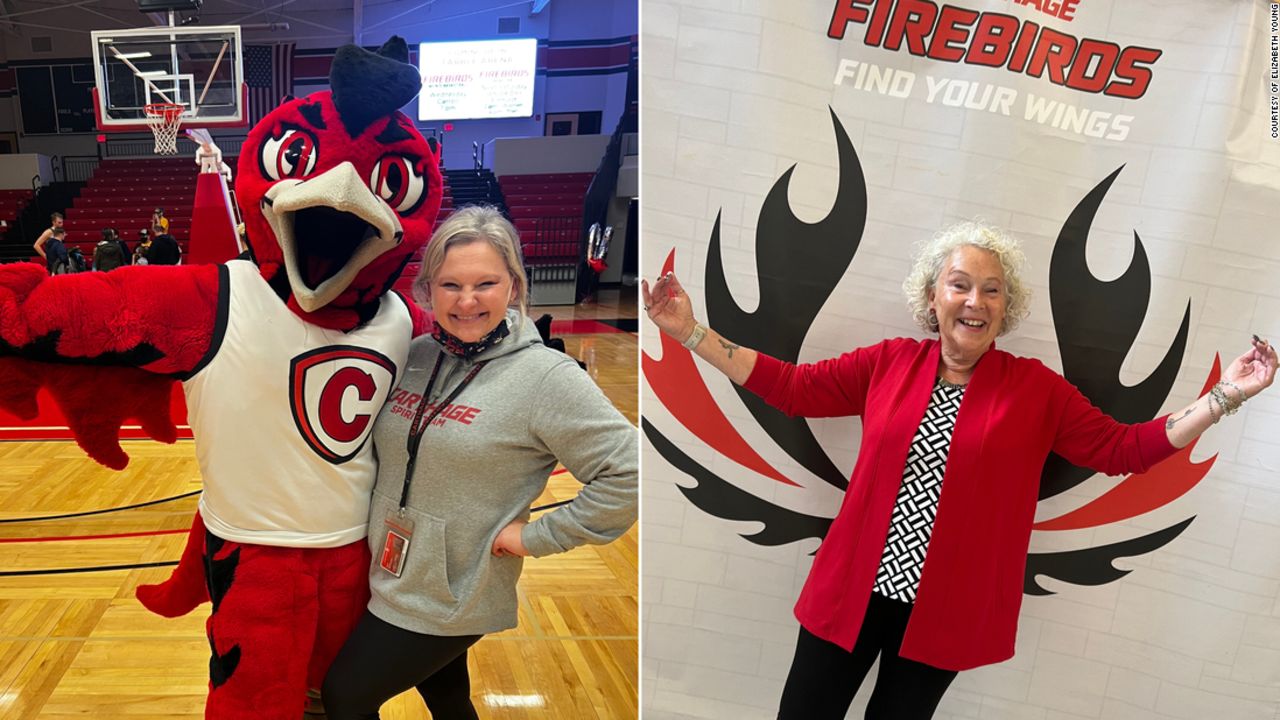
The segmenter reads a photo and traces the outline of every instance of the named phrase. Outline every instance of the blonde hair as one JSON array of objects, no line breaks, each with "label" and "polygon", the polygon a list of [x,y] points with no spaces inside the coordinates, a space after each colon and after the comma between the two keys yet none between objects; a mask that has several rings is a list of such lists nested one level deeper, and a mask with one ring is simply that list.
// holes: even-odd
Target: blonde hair
[{"label": "blonde hair", "polygon": [[1007,299],[1004,321],[998,334],[1003,335],[1013,330],[1029,314],[1030,292],[1023,283],[1020,272],[1025,258],[1018,241],[994,227],[975,221],[965,221],[950,226],[919,245],[913,265],[903,284],[908,306],[916,323],[927,332],[938,332],[937,319],[929,313],[929,297],[947,260],[957,248],[964,246],[972,246],[991,252],[999,260],[1004,276],[1004,291]]},{"label": "blonde hair", "polygon": [[524,267],[518,232],[496,207],[485,205],[471,205],[456,210],[436,229],[427,245],[420,270],[413,283],[413,292],[416,300],[425,307],[430,307],[430,282],[443,264],[448,251],[452,247],[484,241],[488,243],[503,259],[513,283],[513,299],[510,306],[518,308],[522,317],[527,314],[528,298],[528,282]]}]

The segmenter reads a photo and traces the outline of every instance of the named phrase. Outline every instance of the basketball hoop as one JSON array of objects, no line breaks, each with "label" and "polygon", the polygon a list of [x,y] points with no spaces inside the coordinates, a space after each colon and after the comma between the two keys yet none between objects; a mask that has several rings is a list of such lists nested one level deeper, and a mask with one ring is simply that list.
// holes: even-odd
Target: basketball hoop
[{"label": "basketball hoop", "polygon": [[155,136],[154,152],[159,155],[170,155],[177,154],[176,137],[181,124],[182,115],[186,108],[183,104],[165,103],[157,103],[144,106],[144,111],[147,125],[151,128]]}]

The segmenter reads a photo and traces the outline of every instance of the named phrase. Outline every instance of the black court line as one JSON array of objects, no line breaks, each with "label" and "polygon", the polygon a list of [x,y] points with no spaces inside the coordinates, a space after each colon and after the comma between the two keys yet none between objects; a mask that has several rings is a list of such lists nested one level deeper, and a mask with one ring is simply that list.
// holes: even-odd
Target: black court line
[{"label": "black court line", "polygon": [[[66,574],[175,566],[179,561],[161,561],[161,562],[69,568],[43,569],[18,571],[0,571],[0,577],[38,576],[43,575]],[[199,490],[184,494],[129,506],[64,515],[0,520],[0,522],[18,522],[84,516],[134,508],[166,502],[198,494]],[[530,512],[539,512],[566,505],[573,500],[564,500],[532,508]]]},{"label": "black court line", "polygon": [[163,561],[159,562],[117,565],[30,570],[16,571],[0,571],[0,577],[37,576],[46,575],[80,573],[106,571],[125,570],[172,566],[178,565],[178,561]]},{"label": "black court line", "polygon": [[73,513],[58,515],[0,519],[0,524],[40,521],[81,517],[109,513],[164,503],[200,494],[201,491],[197,490],[165,498],[125,506]]},{"label": "black court line", "polygon": [[[132,510],[136,507],[145,507],[149,505],[158,505],[162,502],[171,502],[195,495],[200,495],[201,491],[195,490],[170,497],[164,497],[159,500],[149,500],[145,502],[139,502],[135,505],[126,505],[122,507],[110,507],[104,510],[89,510],[82,512],[70,512],[66,515],[39,515],[34,518],[11,518],[0,520],[0,523],[34,523],[38,520],[63,520],[69,518],[82,518],[87,515],[101,515],[105,512],[114,512],[122,510]],[[563,500],[558,502],[554,502],[536,507],[531,507],[530,512],[539,512],[570,503],[570,500]]]}]

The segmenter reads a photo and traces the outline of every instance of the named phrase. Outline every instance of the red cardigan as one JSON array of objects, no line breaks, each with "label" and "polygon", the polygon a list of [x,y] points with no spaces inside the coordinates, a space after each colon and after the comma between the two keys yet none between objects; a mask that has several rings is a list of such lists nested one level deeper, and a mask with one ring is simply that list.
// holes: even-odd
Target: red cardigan
[{"label": "red cardigan", "polygon": [[[1163,418],[1135,425],[1119,424],[1089,402],[1072,384],[1039,362],[992,348],[979,360],[962,401],[953,434],[934,527],[913,610],[899,655],[944,669],[963,670],[1012,658],[1028,547],[1043,466],[1051,449],[1075,464],[1113,475],[1146,470],[1176,451],[1166,437]],[[761,354],[744,386],[787,415],[813,417],[860,415],[864,419],[860,450],[843,503],[818,553],[794,611],[805,629],[850,651],[855,644],[874,582],[911,440],[924,414],[937,374],[941,347],[936,340],[893,339],[821,362],[797,366]]]}]

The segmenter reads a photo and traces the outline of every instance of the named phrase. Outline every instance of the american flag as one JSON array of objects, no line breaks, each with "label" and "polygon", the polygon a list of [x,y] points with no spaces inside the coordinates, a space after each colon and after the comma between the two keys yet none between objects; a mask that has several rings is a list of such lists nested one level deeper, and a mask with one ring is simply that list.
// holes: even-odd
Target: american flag
[{"label": "american flag", "polygon": [[295,43],[278,43],[273,45],[245,46],[243,51],[245,83],[248,91],[248,118],[251,125],[255,124],[279,105],[284,96],[293,92],[293,71]]}]

